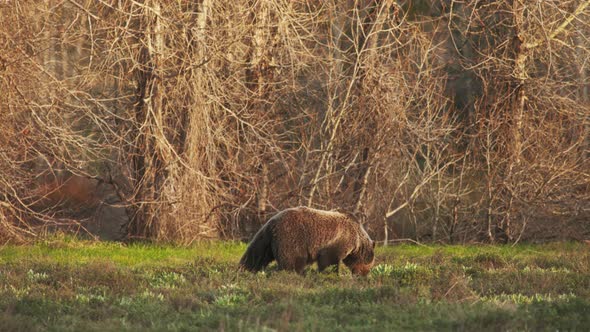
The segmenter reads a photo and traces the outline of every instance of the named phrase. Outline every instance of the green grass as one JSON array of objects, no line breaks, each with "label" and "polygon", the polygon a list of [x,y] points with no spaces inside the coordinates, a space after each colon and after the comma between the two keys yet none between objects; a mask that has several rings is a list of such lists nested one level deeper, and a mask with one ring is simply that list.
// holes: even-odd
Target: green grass
[{"label": "green grass", "polygon": [[575,243],[560,243],[543,245],[491,246],[420,246],[406,245],[378,248],[376,266],[368,278],[353,277],[344,267],[339,272],[319,274],[311,267],[304,276],[278,271],[273,265],[264,273],[253,274],[236,271],[236,265],[245,248],[245,244],[234,242],[203,242],[187,248],[162,245],[101,243],[62,238],[27,246],[0,246],[0,331],[126,331],[150,331],[227,330],[234,331],[289,330],[318,331],[341,330],[370,331],[381,330],[587,330],[590,326],[590,253],[587,246]]}]

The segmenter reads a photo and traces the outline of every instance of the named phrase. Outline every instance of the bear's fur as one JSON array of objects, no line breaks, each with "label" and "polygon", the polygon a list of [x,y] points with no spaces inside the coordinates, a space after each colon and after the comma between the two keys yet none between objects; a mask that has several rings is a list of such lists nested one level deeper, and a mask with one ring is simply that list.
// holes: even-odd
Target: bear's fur
[{"label": "bear's fur", "polygon": [[240,261],[241,268],[254,272],[260,271],[273,261],[277,261],[279,269],[295,271],[301,274],[307,265],[317,262],[318,270],[322,271],[329,266],[336,265],[341,261],[355,274],[367,275],[374,263],[374,244],[360,223],[355,220],[350,216],[339,212],[319,210],[305,207],[297,207],[284,210],[275,215],[262,226],[248,246]]}]

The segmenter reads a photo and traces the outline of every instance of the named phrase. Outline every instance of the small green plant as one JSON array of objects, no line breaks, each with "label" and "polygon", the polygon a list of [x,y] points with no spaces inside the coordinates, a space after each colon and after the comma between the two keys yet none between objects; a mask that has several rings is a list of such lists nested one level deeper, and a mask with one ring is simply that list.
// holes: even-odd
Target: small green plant
[{"label": "small green plant", "polygon": [[549,302],[556,302],[554,301],[566,302],[571,300],[577,298],[574,294],[561,294],[557,295],[545,294],[540,294],[526,295],[518,293],[513,294],[502,294],[490,296],[485,296],[480,299],[481,302],[488,302],[501,304],[506,303],[523,304],[527,304]]},{"label": "small green plant", "polygon": [[29,286],[22,288],[18,288],[12,285],[8,285],[6,288],[6,290],[10,291],[16,299],[21,299],[25,296],[28,295],[31,289]]},{"label": "small green plant", "polygon": [[371,275],[375,277],[389,277],[394,271],[394,266],[389,264],[378,264],[378,265],[374,267],[371,271]]},{"label": "small green plant", "polygon": [[144,299],[154,299],[159,301],[163,301],[164,299],[164,298],[163,294],[159,293],[155,293],[147,289],[139,295],[139,298]]},{"label": "small green plant", "polygon": [[547,268],[535,267],[526,266],[521,270],[526,273],[527,272],[548,273],[562,273],[567,274],[573,272],[569,269],[564,267],[551,267]]},{"label": "small green plant", "polygon": [[219,291],[219,293],[215,298],[214,303],[220,306],[225,307],[229,307],[234,306],[245,303],[247,299],[248,292],[244,291],[235,284],[228,284],[226,285],[222,285]]},{"label": "small green plant", "polygon": [[176,288],[180,286],[186,282],[186,278],[182,274],[174,272],[161,272],[151,276],[149,282],[151,287],[156,288],[165,288],[172,289]]},{"label": "small green plant", "polygon": [[417,271],[418,270],[418,266],[416,263],[406,262],[407,263],[398,270],[401,271],[405,271],[403,272],[413,273]]},{"label": "small green plant", "polygon": [[31,282],[37,282],[46,280],[50,277],[44,272],[40,272],[40,273],[35,272],[31,269],[29,269],[27,273],[27,279]]},{"label": "small green plant", "polygon": [[75,300],[83,304],[96,303],[104,303],[107,299],[106,295],[102,294],[76,294]]},{"label": "small green plant", "polygon": [[77,287],[77,291],[75,297],[76,302],[80,304],[98,304],[107,302],[109,290],[107,286],[92,286],[90,287],[86,286]]},{"label": "small green plant", "polygon": [[401,285],[418,285],[428,283],[429,280],[432,273],[432,270],[428,267],[424,266],[424,267],[412,262],[407,262],[403,265],[395,268],[391,276]]}]

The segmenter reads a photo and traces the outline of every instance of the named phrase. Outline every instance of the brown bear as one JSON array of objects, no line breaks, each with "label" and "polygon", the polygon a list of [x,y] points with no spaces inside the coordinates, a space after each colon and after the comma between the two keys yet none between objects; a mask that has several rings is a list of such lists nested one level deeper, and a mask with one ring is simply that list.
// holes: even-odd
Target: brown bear
[{"label": "brown bear", "polygon": [[277,261],[279,269],[295,271],[301,274],[307,265],[317,262],[319,272],[332,265],[338,266],[341,260],[354,274],[367,275],[374,263],[374,250],[375,242],[371,240],[369,236],[360,223],[348,215],[340,212],[319,210],[306,207],[288,208],[278,213],[266,222],[256,234],[248,246],[240,261],[240,267],[253,272],[260,271],[273,261]]}]

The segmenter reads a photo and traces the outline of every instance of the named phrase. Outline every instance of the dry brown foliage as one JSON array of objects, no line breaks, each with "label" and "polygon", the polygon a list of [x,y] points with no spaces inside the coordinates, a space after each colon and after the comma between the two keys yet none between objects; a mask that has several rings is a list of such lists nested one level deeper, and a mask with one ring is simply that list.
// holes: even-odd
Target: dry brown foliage
[{"label": "dry brown foliage", "polygon": [[207,237],[248,237],[274,212],[295,205],[342,209],[360,217],[374,237],[386,243],[399,238],[439,241],[518,241],[522,239],[572,238],[582,239],[590,237],[589,111],[590,1],[459,1],[449,0],[377,1],[295,1],[279,0],[241,1],[0,1],[0,193],[0,241],[32,238],[57,228],[86,231],[103,238],[130,237],[187,243]]}]

